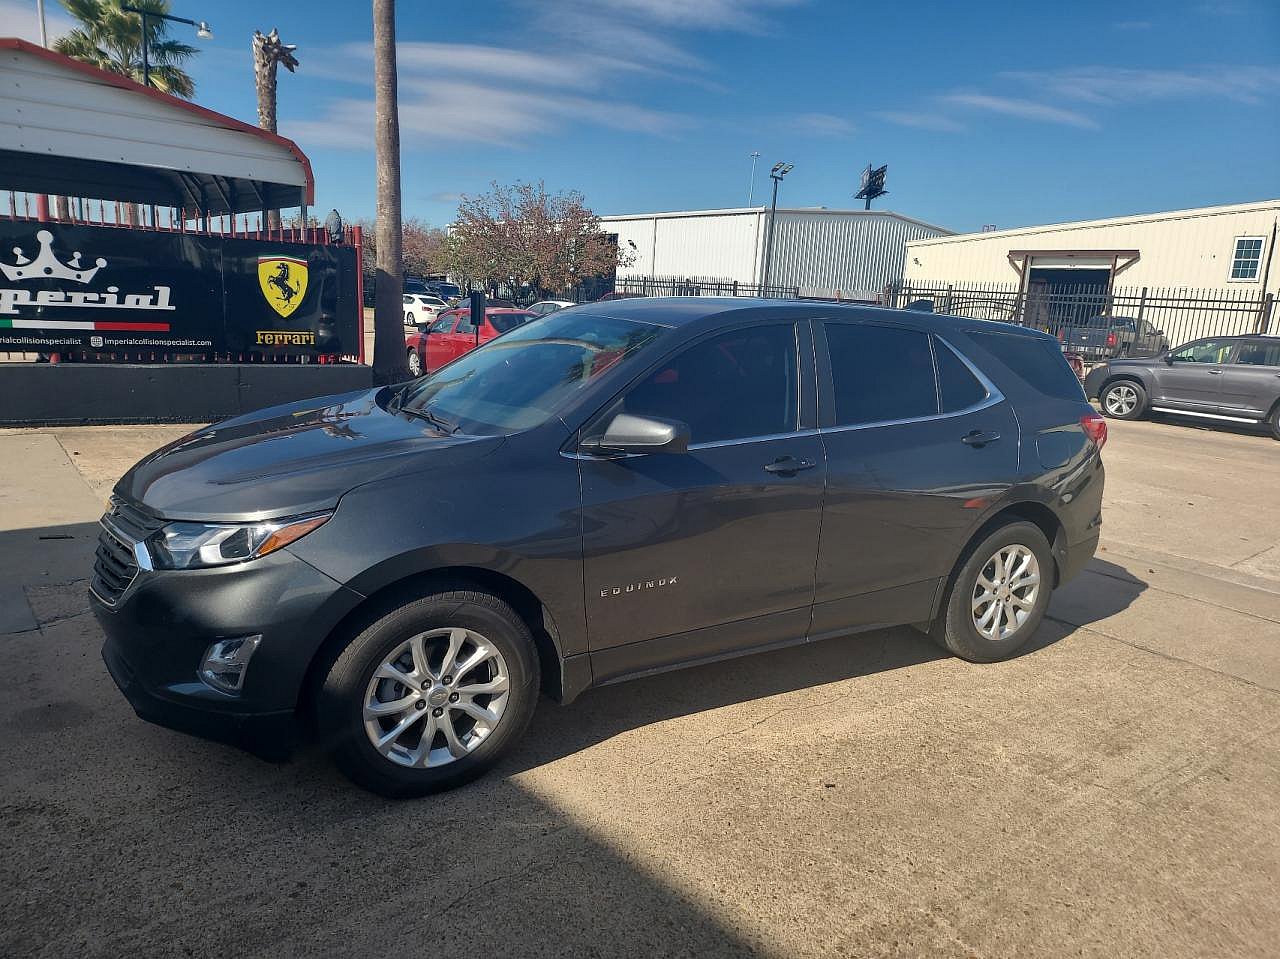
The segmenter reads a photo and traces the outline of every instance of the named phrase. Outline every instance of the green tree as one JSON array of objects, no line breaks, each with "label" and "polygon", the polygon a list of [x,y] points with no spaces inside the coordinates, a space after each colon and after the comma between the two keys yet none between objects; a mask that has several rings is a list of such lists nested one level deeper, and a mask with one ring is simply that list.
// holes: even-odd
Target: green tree
[{"label": "green tree", "polygon": [[[144,79],[140,15],[123,11],[119,0],[61,0],[62,5],[81,25],[56,41],[54,47],[57,52],[107,71],[122,75],[141,83]],[[195,83],[182,67],[187,59],[199,52],[196,47],[168,38],[166,21],[156,17],[147,17],[147,40],[150,64],[149,75],[151,87],[189,100],[195,95]],[[132,5],[159,13],[169,13],[169,0],[132,0]]]}]

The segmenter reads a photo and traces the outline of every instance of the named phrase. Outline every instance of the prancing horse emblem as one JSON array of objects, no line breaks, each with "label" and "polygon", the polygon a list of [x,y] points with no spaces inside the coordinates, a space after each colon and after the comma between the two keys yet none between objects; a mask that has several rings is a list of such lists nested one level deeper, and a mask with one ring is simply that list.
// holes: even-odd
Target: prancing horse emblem
[{"label": "prancing horse emblem", "polygon": [[305,296],[308,278],[308,265],[305,259],[283,255],[258,257],[258,277],[261,290],[269,305],[282,317],[288,317],[297,309]]}]

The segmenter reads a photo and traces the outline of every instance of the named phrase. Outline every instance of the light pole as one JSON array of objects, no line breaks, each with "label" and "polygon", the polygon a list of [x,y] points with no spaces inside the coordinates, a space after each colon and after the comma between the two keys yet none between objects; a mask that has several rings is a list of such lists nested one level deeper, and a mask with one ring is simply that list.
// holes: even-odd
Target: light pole
[{"label": "light pole", "polygon": [[786,162],[778,162],[772,168],[769,175],[773,182],[772,196],[768,234],[764,265],[762,272],[762,294],[769,284],[773,254],[774,234],[778,188],[784,177],[793,169],[794,165]]},{"label": "light pole", "polygon": [[751,175],[749,185],[748,203],[747,206],[750,207],[753,201],[754,183],[757,162],[761,154],[759,151],[754,151],[749,155],[752,160]]},{"label": "light pole", "polygon": [[149,49],[147,25],[148,17],[186,24],[196,28],[196,34],[199,39],[206,40],[214,39],[210,25],[206,22],[193,20],[121,3],[120,9],[125,12],[137,13],[141,19],[141,47],[143,62],[143,85],[149,87]]}]

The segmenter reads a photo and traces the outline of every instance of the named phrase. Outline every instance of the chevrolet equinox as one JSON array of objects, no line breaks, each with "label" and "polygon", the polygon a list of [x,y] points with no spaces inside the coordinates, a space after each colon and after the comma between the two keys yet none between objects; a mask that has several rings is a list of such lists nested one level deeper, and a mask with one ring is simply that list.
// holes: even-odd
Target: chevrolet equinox
[{"label": "chevrolet equinox", "polygon": [[902,624],[913,624],[960,658],[981,662],[1008,658],[1032,637],[1055,588],[1086,564],[1098,544],[1106,430],[1051,337],[1011,325],[865,307],[687,297],[621,300],[564,310],[523,325],[411,383],[275,407],[201,429],[144,458],[119,481],[103,521],[91,588],[109,672],[141,718],[238,743],[263,754],[287,752],[301,729],[317,735],[346,775],[383,796],[415,796],[463,783],[493,764],[525,731],[540,691],[565,704],[590,687],[729,656]]}]

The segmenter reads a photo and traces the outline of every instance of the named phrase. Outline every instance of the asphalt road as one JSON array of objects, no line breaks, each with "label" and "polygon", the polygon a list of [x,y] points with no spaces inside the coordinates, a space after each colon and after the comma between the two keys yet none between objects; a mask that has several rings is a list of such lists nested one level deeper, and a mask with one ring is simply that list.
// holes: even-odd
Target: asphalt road
[{"label": "asphalt road", "polygon": [[113,687],[97,655],[101,636],[84,603],[86,565],[103,492],[131,460],[181,431],[170,427],[0,432],[0,804],[0,956],[711,956],[1262,956],[1280,948],[1280,442],[1260,436],[1151,423],[1112,424],[1103,552],[1087,572],[1060,593],[1030,651],[1007,663],[979,666],[946,657],[910,629],[883,631],[676,673],[589,693],[569,708],[543,703],[522,746],[493,775],[465,789],[427,800],[392,804],[351,788],[314,754],[277,766],[140,722]]}]

